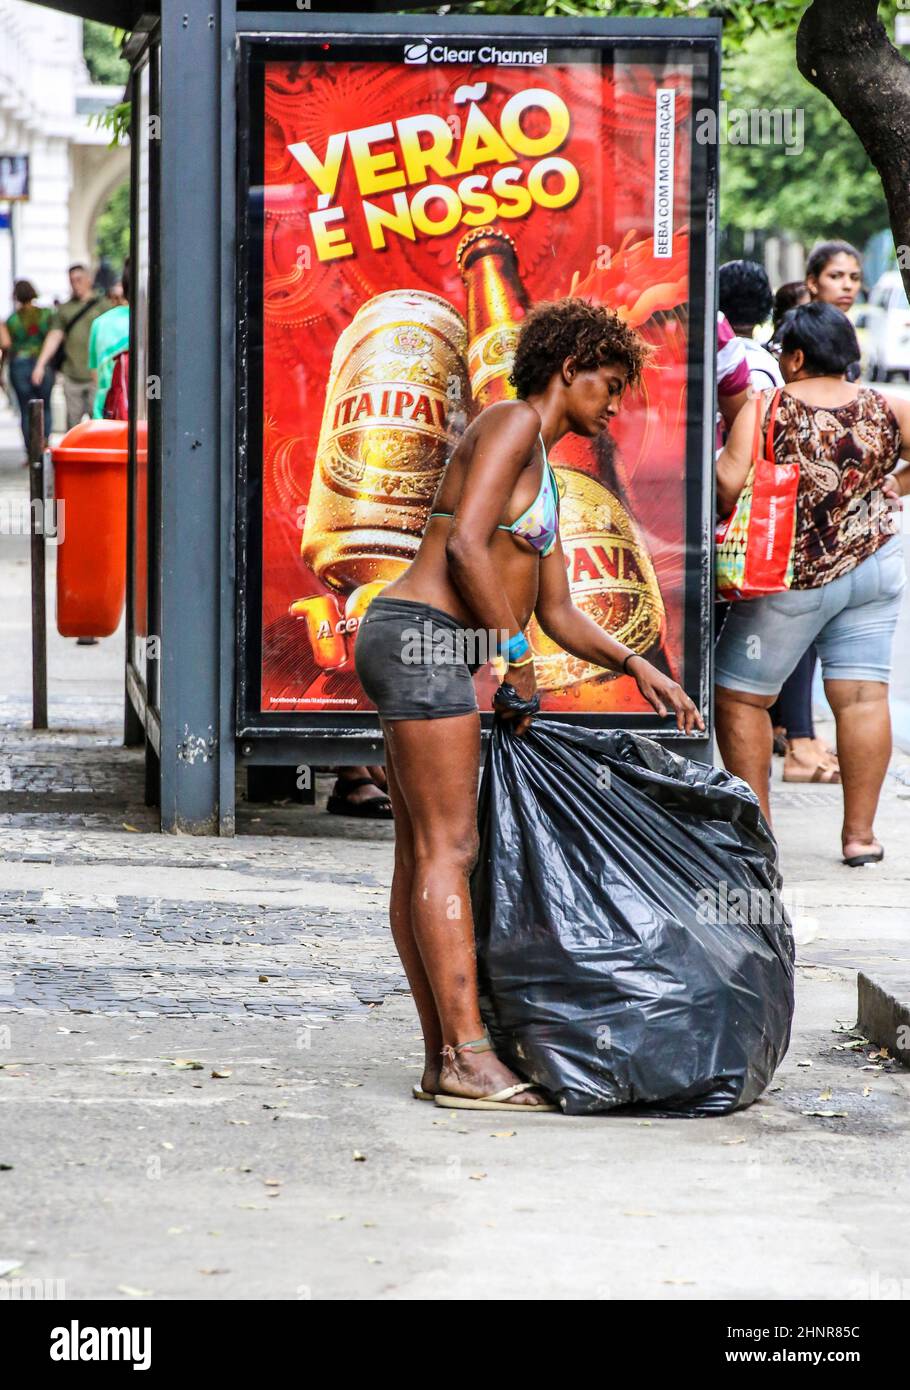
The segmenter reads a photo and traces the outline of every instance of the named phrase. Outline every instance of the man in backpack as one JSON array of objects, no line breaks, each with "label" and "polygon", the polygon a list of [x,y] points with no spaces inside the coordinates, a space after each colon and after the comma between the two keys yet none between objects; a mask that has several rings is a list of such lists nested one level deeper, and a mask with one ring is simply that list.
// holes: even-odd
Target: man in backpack
[{"label": "man in backpack", "polygon": [[46,366],[58,356],[66,406],[66,428],[70,429],[86,415],[92,415],[97,380],[89,365],[89,343],[92,323],[101,314],[113,307],[112,302],[103,294],[95,293],[87,267],[77,263],[68,269],[72,295],[56,312],[32,374],[32,384],[40,387]]}]

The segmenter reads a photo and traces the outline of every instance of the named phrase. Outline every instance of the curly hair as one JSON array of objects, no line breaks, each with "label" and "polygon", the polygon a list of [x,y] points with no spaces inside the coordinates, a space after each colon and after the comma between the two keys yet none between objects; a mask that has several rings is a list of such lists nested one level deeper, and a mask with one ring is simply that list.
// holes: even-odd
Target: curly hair
[{"label": "curly hair", "polygon": [[616,363],[624,369],[631,385],[637,384],[652,353],[650,346],[613,311],[582,298],[569,296],[559,300],[537,304],[521,323],[510,380],[520,399],[545,389],[554,373],[560,370],[565,359],[573,355],[580,370],[590,370]]},{"label": "curly hair", "polygon": [[733,260],[721,265],[718,272],[718,306],[732,325],[756,325],[762,323],[771,315],[774,301],[768,276],[763,266],[756,262],[745,260]]}]

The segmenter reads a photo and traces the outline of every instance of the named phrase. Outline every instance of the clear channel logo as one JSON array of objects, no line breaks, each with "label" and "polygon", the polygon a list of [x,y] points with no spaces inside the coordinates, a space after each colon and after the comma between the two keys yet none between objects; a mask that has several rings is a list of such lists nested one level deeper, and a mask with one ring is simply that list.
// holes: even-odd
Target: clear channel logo
[{"label": "clear channel logo", "polygon": [[513,49],[501,48],[494,44],[485,44],[478,47],[456,48],[443,43],[436,43],[428,39],[413,40],[404,46],[404,61],[406,65],[457,63],[508,66],[541,66],[547,63],[547,48]]}]

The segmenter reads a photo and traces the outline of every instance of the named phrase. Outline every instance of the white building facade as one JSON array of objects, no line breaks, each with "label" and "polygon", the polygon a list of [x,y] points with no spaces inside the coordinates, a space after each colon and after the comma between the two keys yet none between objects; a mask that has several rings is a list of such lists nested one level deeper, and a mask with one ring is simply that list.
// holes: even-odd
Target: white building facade
[{"label": "white building facade", "polygon": [[123,99],[123,88],[92,83],[82,55],[82,20],[24,0],[0,0],[0,154],[27,154],[30,158],[30,195],[28,201],[0,205],[0,211],[10,211],[12,226],[0,230],[0,313],[4,318],[12,309],[11,291],[14,278],[28,278],[36,287],[42,304],[69,297],[67,267],[78,260],[94,267],[95,224],[109,197],[128,176],[128,148],[109,146],[110,133],[93,125],[90,115]]}]

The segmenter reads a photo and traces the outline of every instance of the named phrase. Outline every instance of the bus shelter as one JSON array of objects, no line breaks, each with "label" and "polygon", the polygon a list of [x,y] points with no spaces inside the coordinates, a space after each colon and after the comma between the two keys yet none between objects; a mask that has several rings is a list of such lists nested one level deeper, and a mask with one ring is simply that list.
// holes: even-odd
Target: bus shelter
[{"label": "bus shelter", "polygon": [[[74,0],[56,7],[123,27],[131,66],[132,292],[125,739],[146,748],[147,793],[168,832],[233,834],[237,776],[245,768],[381,762],[381,731],[352,666],[357,627],[371,600],[413,557],[448,450],[477,410],[511,395],[510,358],[521,319],[532,304],[577,293],[619,311],[654,348],[642,390],[626,404],[609,436],[563,439],[550,456],[559,480],[562,540],[575,603],[675,676],[710,718],[705,739],[685,739],[644,704],[635,687],[568,656],[530,625],[547,716],[642,731],[696,758],[710,756],[716,220],[720,22],[385,13],[381,7],[287,3],[264,11],[237,1]],[[487,710],[499,676],[489,663],[476,676],[480,707]]]}]

